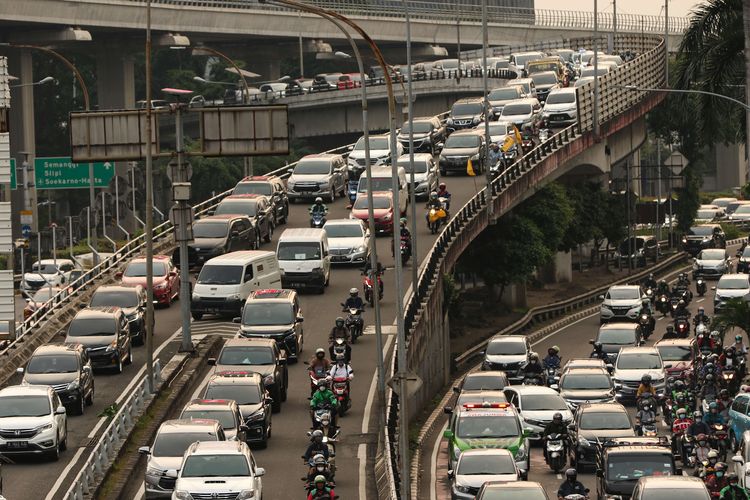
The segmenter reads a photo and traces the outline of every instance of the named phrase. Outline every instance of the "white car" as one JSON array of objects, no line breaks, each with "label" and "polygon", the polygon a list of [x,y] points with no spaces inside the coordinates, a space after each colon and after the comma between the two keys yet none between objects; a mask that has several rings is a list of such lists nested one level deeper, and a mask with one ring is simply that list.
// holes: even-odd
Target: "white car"
[{"label": "white car", "polygon": [[694,280],[698,277],[709,278],[719,278],[728,272],[730,267],[731,261],[725,249],[718,248],[716,249],[703,249],[694,260],[692,268],[692,275]]},{"label": "white car", "polygon": [[535,127],[541,112],[541,103],[535,98],[526,98],[510,102],[505,105],[500,115],[499,120],[514,123],[520,131],[527,127]]},{"label": "white car", "polygon": [[600,310],[600,323],[603,324],[612,320],[625,321],[636,321],[640,313],[642,306],[642,302],[645,298],[641,293],[641,288],[637,285],[616,285],[609,288],[606,294],[598,298],[603,301]]},{"label": "white car", "polygon": [[626,400],[635,400],[638,388],[644,375],[650,375],[651,383],[655,388],[657,397],[664,395],[666,383],[666,373],[660,353],[655,347],[622,347],[614,367],[613,378],[617,401],[622,402]]},{"label": "white car", "polygon": [[56,461],[67,446],[67,419],[66,410],[58,396],[50,386],[34,385],[15,385],[0,389],[0,451],[4,456],[21,455],[43,455]]},{"label": "white car", "polygon": [[523,369],[527,366],[531,350],[530,345],[527,337],[523,335],[498,335],[489,340],[485,353],[485,358],[480,370],[484,371],[491,370],[501,370],[505,372],[509,380],[514,381],[520,381],[524,379]]},{"label": "white car", "polygon": [[551,125],[574,124],[577,120],[576,88],[567,87],[569,88],[561,88],[553,89],[547,97],[542,114],[542,119],[547,121]]},{"label": "white car", "polygon": [[530,440],[540,440],[547,424],[551,422],[555,413],[560,413],[565,423],[572,421],[573,415],[565,401],[557,391],[548,387],[528,385],[530,386],[508,386],[504,390],[507,400],[517,408],[524,429],[531,429]]},{"label": "white car", "polygon": [[[383,135],[369,135],[370,160],[371,166],[383,166],[391,164],[391,158],[390,137],[387,133]],[[348,171],[350,178],[358,178],[365,169],[365,144],[364,137],[361,137],[355,144],[348,155],[347,162]],[[397,141],[396,148],[396,152],[397,158],[404,153],[404,148],[402,144]]]},{"label": "white car", "polygon": [[44,259],[40,261],[35,261],[32,265],[31,271],[24,274],[20,287],[22,292],[26,295],[30,295],[34,292],[45,286],[61,286],[71,281],[71,273],[77,269],[76,263],[69,259]]},{"label": "white car", "polygon": [[197,442],[192,444],[185,453],[179,472],[172,470],[168,471],[168,476],[176,478],[172,500],[192,500],[196,498],[232,498],[238,500],[262,499],[262,477],[265,473],[265,469],[257,467],[253,454],[245,442],[217,441],[215,442]]},{"label": "white car", "polygon": [[[513,128],[512,123],[505,121],[494,121],[489,123],[489,131],[491,142],[497,143],[501,148],[508,135],[513,134]],[[484,129],[480,125],[480,129]]]},{"label": "white car", "polygon": [[322,153],[307,155],[298,161],[294,169],[290,169],[291,174],[287,181],[287,197],[293,201],[304,198],[313,199],[317,197],[322,197],[332,204],[335,200],[336,195],[346,196],[346,167],[343,157],[339,155]]},{"label": "white car", "polygon": [[414,183],[411,185],[411,162],[409,153],[407,152],[397,159],[397,166],[403,168],[408,183],[410,183],[409,192],[413,189],[415,193],[415,198],[429,199],[429,194],[433,191],[437,191],[439,186],[438,169],[433,155],[429,153],[416,153],[413,155],[414,163]]},{"label": "white car", "polygon": [[369,255],[370,234],[363,220],[356,219],[337,219],[335,220],[329,220],[324,224],[323,228],[327,235],[330,255],[332,264],[360,264],[365,263]]},{"label": "white car", "polygon": [[711,288],[715,290],[714,301],[714,311],[718,310],[725,305],[726,301],[730,299],[743,298],[750,294],[750,276],[747,274],[724,274],[719,280],[716,286]]},{"label": "white car", "polygon": [[518,481],[520,474],[511,452],[506,449],[470,449],[462,452],[457,462],[455,470],[449,470],[448,475],[451,480],[451,498],[457,500],[473,500],[483,484],[489,481]]}]

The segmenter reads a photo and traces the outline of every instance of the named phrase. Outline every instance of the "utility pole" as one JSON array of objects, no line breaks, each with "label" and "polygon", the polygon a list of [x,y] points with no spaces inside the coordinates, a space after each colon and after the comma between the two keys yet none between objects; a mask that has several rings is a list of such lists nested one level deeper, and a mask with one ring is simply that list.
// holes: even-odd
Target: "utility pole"
[{"label": "utility pole", "polygon": [[657,191],[656,214],[656,226],[657,248],[657,260],[659,256],[659,249],[658,242],[661,241],[661,221],[659,216],[660,212],[660,205],[662,193],[661,188],[662,181],[661,176],[661,139],[657,137],[657,163],[656,167],[657,173]]},{"label": "utility pole", "polygon": [[599,90],[598,67],[599,36],[598,27],[598,0],[594,0],[594,53],[593,57],[594,71],[594,96],[593,119],[593,129],[594,139],[598,141],[599,135],[599,96],[600,88]]},{"label": "utility pole", "polygon": [[403,1],[406,22],[407,58],[407,90],[408,106],[409,146],[410,186],[409,200],[411,207],[411,240],[412,268],[412,293],[417,294],[418,273],[417,256],[418,256],[417,243],[417,230],[416,197],[415,193],[416,187],[415,178],[414,155],[413,128],[413,103],[412,74],[411,33],[410,15],[407,1]]},{"label": "utility pole", "polygon": [[665,87],[669,87],[669,21],[668,6],[669,0],[664,0],[665,2],[664,8],[665,16],[664,38],[665,56]]},{"label": "utility pole", "polygon": [[633,268],[633,238],[631,232],[632,228],[631,215],[631,167],[630,162],[628,159],[625,164],[626,172],[626,193],[627,215],[627,221],[628,229],[627,227],[628,247],[628,275],[632,274]]},{"label": "utility pole", "polygon": [[[152,136],[151,69],[151,0],[146,0],[146,16],[147,20],[145,56],[146,86],[146,159],[145,185],[146,191],[145,237],[146,249],[146,287],[147,297],[146,320],[146,369],[149,391],[154,394],[155,390],[153,364],[154,339],[153,270],[153,193]],[[182,297],[183,301],[187,301],[187,297]]]},{"label": "utility pole", "polygon": [[486,178],[487,206],[487,215],[491,225],[492,225],[494,210],[492,195],[492,175],[490,163],[490,141],[489,118],[491,109],[488,98],[488,70],[487,62],[488,40],[487,13],[487,0],[482,0],[481,6],[482,12],[482,63],[483,69],[482,73],[483,93],[484,125],[485,151],[483,160]]}]

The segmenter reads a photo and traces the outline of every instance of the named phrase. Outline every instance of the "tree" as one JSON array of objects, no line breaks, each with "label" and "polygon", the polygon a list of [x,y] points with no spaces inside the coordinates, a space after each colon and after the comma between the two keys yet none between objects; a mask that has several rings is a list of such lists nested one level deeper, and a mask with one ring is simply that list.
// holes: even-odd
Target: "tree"
[{"label": "tree", "polygon": [[567,196],[567,192],[562,184],[554,182],[544,187],[523,203],[516,210],[517,215],[529,219],[542,233],[545,245],[550,251],[552,255],[562,247],[564,237],[573,219],[575,212],[574,208]]},{"label": "tree", "polygon": [[603,233],[599,223],[603,212],[606,208],[608,194],[602,191],[599,183],[592,182],[566,186],[566,195],[573,210],[572,222],[568,226],[561,245],[561,249],[568,251],[591,241],[600,244],[603,238]]},{"label": "tree", "polygon": [[740,298],[729,299],[719,311],[715,315],[712,322],[713,327],[723,332],[730,328],[736,327],[741,329],[746,332],[746,335],[750,335],[750,301]]}]

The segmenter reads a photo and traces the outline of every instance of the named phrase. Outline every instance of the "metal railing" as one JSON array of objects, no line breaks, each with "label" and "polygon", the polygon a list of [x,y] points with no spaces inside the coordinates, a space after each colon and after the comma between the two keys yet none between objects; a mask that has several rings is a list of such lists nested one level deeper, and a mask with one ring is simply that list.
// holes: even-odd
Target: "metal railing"
[{"label": "metal railing", "polygon": [[[404,327],[407,337],[407,358],[413,358],[415,350],[425,349],[432,339],[427,328],[419,329],[422,316],[436,300],[436,296],[442,292],[439,281],[445,269],[456,260],[463,250],[488,222],[487,206],[490,202],[496,207],[495,214],[504,213],[527,191],[541,182],[557,165],[545,165],[545,160],[593,130],[593,96],[588,86],[583,86],[577,93],[579,109],[578,122],[562,130],[527,153],[492,181],[490,193],[486,186],[465,204],[444,228],[427,255],[420,273],[416,287],[408,297],[405,309]],[[599,78],[605,82],[607,90],[602,92],[599,108],[599,124],[619,115],[647,97],[642,93],[631,92],[615,87],[615,82],[625,81],[625,77],[633,79],[627,83],[650,88],[658,88],[663,84],[665,65],[662,38],[648,37],[640,41],[643,47],[650,46],[648,51]],[[388,395],[385,432],[385,447],[388,454],[391,482],[394,487],[388,494],[393,498],[399,498],[398,462],[409,457],[399,457],[396,448],[398,428],[398,396],[390,389]],[[623,47],[628,41],[635,42],[628,37],[618,37],[615,41],[615,47]],[[412,359],[407,359],[408,369],[416,369]]]},{"label": "metal railing", "polygon": [[[95,490],[99,480],[107,469],[110,461],[116,458],[120,446],[120,442],[126,438],[138,420],[139,416],[153,395],[149,391],[148,377],[144,375],[132,393],[122,404],[97,441],[88,458],[81,467],[72,484],[63,497],[66,500],[83,500]],[[160,363],[157,359],[154,364],[154,377],[158,386],[162,384]]]},{"label": "metal railing", "polygon": [[[357,0],[312,0],[312,4],[355,18],[383,18],[402,19],[404,15],[404,2],[408,8],[412,19],[461,21],[460,22],[481,24],[481,3],[475,0],[460,0],[451,3],[431,2],[424,0],[411,0],[403,2],[396,0],[374,0],[364,3]],[[496,6],[488,6],[488,19],[489,23],[550,28],[594,30],[594,13],[590,11],[578,11]],[[221,9],[267,11],[291,11],[292,9],[274,5],[260,3],[254,0],[152,0],[153,7],[180,7],[202,9]],[[659,16],[618,13],[616,21],[618,32],[664,33],[664,17]],[[670,33],[681,33],[689,25],[689,19],[685,17],[670,17],[668,22]],[[599,12],[598,17],[599,29],[603,31],[612,31],[614,23],[613,13],[608,12]],[[98,0],[103,3],[113,4],[122,3],[139,3],[144,4],[146,0]],[[66,0],[81,3],[92,3],[92,0]]]}]

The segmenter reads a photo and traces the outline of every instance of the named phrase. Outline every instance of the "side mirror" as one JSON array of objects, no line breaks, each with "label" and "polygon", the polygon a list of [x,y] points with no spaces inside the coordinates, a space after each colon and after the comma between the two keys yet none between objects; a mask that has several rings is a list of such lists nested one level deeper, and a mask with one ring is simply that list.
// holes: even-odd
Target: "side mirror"
[{"label": "side mirror", "polygon": [[64,406],[60,406],[56,408],[55,413],[57,415],[64,415],[66,414],[66,410]]},{"label": "side mirror", "polygon": [[114,276],[115,276],[116,279],[121,279],[123,276],[123,272],[116,272]]},{"label": "side mirror", "polygon": [[523,437],[529,437],[533,434],[534,430],[532,428],[528,427],[525,427],[523,431]]},{"label": "side mirror", "polygon": [[280,365],[286,365],[287,363],[287,359],[285,358],[280,358],[278,361]]},{"label": "side mirror", "polygon": [[177,470],[171,469],[168,470],[163,474],[167,477],[175,479],[178,477],[178,473]]},{"label": "side mirror", "polygon": [[448,470],[447,473],[448,478],[453,479],[454,475],[454,471],[452,470]]},{"label": "side mirror", "polygon": [[741,465],[744,463],[743,457],[740,455],[736,455],[732,457],[732,461]]},{"label": "side mirror", "polygon": [[571,431],[575,431],[575,424],[572,424],[572,423],[568,425],[568,430]]},{"label": "side mirror", "polygon": [[589,342],[589,344],[593,345],[594,343],[594,339],[591,339],[587,342]]},{"label": "side mirror", "polygon": [[598,298],[598,300],[604,300],[604,295],[599,295]]},{"label": "side mirror", "polygon": [[31,302],[31,298],[27,297],[26,296],[25,301],[26,303],[30,303]]},{"label": "side mirror", "polygon": [[267,404],[271,404],[273,402],[273,398],[269,397],[266,397],[265,399],[265,403]]},{"label": "side mirror", "polygon": [[666,369],[672,368],[674,366],[671,363],[669,364],[665,364],[664,367]]},{"label": "side mirror", "polygon": [[551,383],[550,388],[556,391],[559,391],[560,388],[558,384],[552,384]]},{"label": "side mirror", "polygon": [[239,431],[241,432],[245,432],[246,434],[250,430],[248,426],[244,424],[243,424],[239,426]]},{"label": "side mirror", "polygon": [[295,171],[294,170],[293,168],[289,168],[288,170],[287,168],[287,172],[290,174],[291,174]]},{"label": "side mirror", "polygon": [[207,361],[208,365],[213,366],[217,365],[216,364],[216,358],[210,357],[209,357]]},{"label": "side mirror", "polygon": [[354,148],[354,146],[352,145],[350,145],[346,147],[347,151],[352,151]]},{"label": "side mirror", "polygon": [[460,388],[458,386],[454,386],[452,389],[454,393],[459,394],[460,392]]},{"label": "side mirror", "polygon": [[87,373],[91,373],[92,369],[90,365],[87,365],[83,367],[83,371]]},{"label": "side mirror", "polygon": [[150,455],[151,453],[150,447],[146,446],[143,446],[138,448],[138,453],[144,455]]},{"label": "side mirror", "polygon": [[443,433],[443,437],[449,439],[453,438],[453,431],[446,429]]},{"label": "side mirror", "polygon": [[258,467],[255,472],[255,476],[258,477],[264,476],[266,472],[264,468],[260,467]]},{"label": "side mirror", "polygon": [[238,231],[232,231],[230,235],[231,238],[238,238],[240,234]]},{"label": "side mirror", "polygon": [[233,323],[239,323],[237,324],[241,323],[241,317],[234,317],[232,320]]},{"label": "side mirror", "polygon": [[297,316],[296,321],[300,323],[304,322],[304,317],[300,316]]},{"label": "side mirror", "polygon": [[444,406],[443,408],[443,412],[448,415],[452,414],[452,411],[453,413],[452,407],[448,406]]},{"label": "side mirror", "polygon": [[715,285],[714,287],[713,285],[711,288],[712,291],[715,291],[716,289]]},{"label": "side mirror", "polygon": [[24,373],[24,368],[22,367],[20,367],[16,369],[16,373],[23,375]]}]

